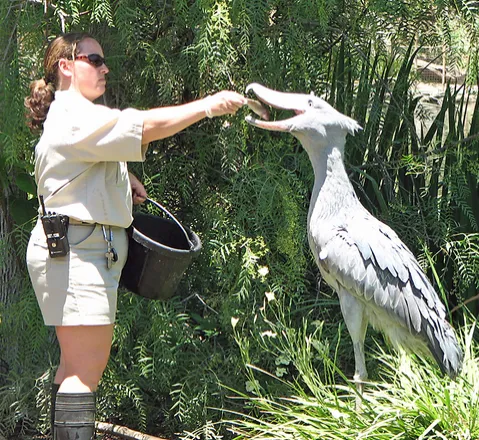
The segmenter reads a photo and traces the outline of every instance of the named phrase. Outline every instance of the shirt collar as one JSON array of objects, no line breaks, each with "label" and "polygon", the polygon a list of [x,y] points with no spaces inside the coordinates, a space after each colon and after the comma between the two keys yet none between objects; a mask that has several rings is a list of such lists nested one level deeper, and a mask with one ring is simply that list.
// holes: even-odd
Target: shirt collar
[{"label": "shirt collar", "polygon": [[61,101],[64,100],[73,100],[84,101],[88,101],[81,93],[75,90],[59,90],[55,91],[55,100]]}]

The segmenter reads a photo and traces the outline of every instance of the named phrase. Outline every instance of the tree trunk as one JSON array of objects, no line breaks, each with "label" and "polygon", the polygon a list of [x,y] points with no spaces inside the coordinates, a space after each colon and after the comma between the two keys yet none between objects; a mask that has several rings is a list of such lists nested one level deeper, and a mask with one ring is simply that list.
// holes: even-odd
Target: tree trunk
[{"label": "tree trunk", "polygon": [[[12,194],[12,189],[10,185],[8,165],[4,147],[5,137],[0,137],[0,259],[0,302],[4,304],[12,300],[18,291],[16,281],[24,268],[23,261],[13,247],[12,242],[13,223],[9,209],[9,198]],[[13,1],[4,2],[0,9],[1,16],[4,17],[0,31],[0,90],[4,91],[7,86],[7,79],[11,74],[10,69],[16,43],[16,15]],[[6,93],[1,93],[0,98],[0,135],[7,131],[1,124],[6,124],[9,105],[5,100]]]},{"label": "tree trunk", "polygon": [[21,263],[12,246],[13,241],[11,240],[12,226],[12,222],[9,215],[8,208],[8,189],[3,189],[2,197],[0,200],[0,283],[0,303],[6,304],[13,299],[18,289],[18,283],[16,281],[22,270]]}]

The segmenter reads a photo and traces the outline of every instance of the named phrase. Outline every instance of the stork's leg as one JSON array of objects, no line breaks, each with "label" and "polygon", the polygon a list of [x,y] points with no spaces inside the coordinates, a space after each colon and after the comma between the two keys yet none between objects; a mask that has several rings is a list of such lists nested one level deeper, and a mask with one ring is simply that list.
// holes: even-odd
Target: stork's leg
[{"label": "stork's leg", "polygon": [[[360,394],[363,392],[364,382],[368,377],[366,366],[364,350],[364,342],[368,324],[364,304],[346,291],[343,290],[338,293],[342,314],[352,340],[355,359],[355,369],[354,380],[357,389]],[[359,396],[356,401],[356,408],[359,409],[361,400]]]}]

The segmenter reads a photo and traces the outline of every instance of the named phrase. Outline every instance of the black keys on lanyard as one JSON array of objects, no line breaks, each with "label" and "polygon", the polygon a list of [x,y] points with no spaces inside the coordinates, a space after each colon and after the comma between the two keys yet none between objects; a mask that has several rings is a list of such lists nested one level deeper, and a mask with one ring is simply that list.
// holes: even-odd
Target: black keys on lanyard
[{"label": "black keys on lanyard", "polygon": [[107,261],[107,268],[110,269],[114,263],[118,261],[118,255],[116,251],[113,246],[113,233],[111,227],[112,226],[107,226],[109,232],[108,237],[106,231],[106,227],[105,225],[101,225],[105,241],[106,241],[107,245],[107,251],[105,254]]}]

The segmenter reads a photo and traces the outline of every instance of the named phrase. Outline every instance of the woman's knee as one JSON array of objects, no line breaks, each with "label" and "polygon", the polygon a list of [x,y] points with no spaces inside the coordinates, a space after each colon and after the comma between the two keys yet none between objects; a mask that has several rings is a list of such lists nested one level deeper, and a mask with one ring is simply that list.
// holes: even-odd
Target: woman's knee
[{"label": "woman's knee", "polygon": [[110,354],[113,326],[93,326],[57,327],[57,335],[61,351],[61,363],[64,377],[77,376],[83,381],[99,381],[103,372],[106,367]]}]

